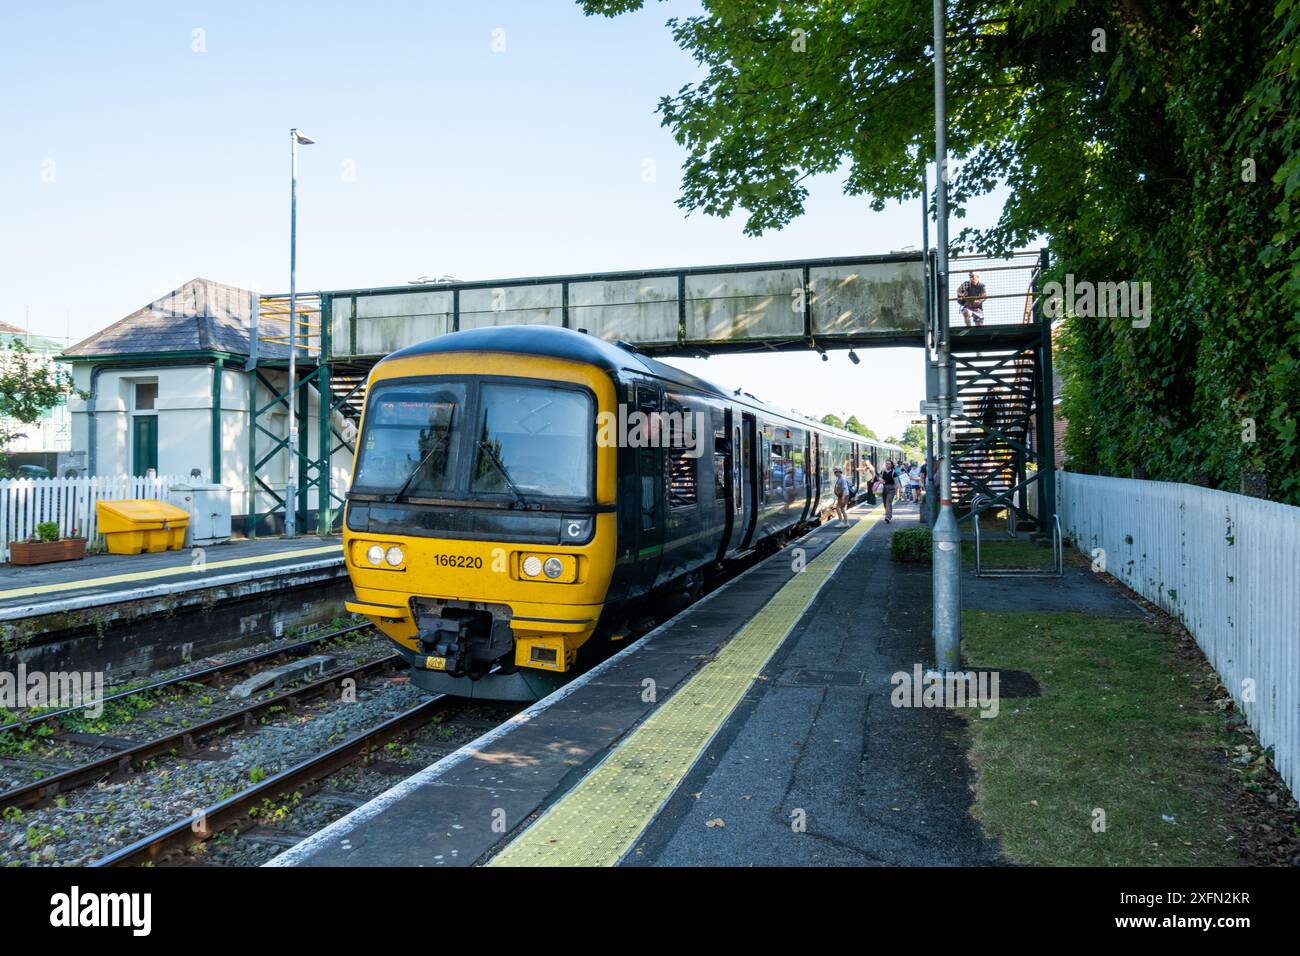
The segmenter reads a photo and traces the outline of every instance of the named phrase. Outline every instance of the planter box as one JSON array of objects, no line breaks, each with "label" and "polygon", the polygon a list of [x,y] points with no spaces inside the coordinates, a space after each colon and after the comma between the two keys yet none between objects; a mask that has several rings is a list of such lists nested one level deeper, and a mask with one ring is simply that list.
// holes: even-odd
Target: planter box
[{"label": "planter box", "polygon": [[31,565],[70,560],[77,560],[85,557],[86,538],[67,538],[52,542],[11,542],[9,546],[10,555],[9,563],[15,565]]}]

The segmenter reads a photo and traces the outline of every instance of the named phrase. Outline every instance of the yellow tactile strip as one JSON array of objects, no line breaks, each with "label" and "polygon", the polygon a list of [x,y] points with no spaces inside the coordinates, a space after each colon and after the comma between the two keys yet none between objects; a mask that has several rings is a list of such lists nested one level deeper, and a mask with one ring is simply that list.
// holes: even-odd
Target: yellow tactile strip
[{"label": "yellow tactile strip", "polygon": [[605,758],[603,762],[488,863],[501,866],[612,866],[628,851],[674,791],[823,586],[837,564],[875,523],[874,512],[859,519],[778,591],[711,661],[707,664]]},{"label": "yellow tactile strip", "polygon": [[98,578],[48,584],[0,591],[0,600],[92,588],[115,584],[179,575],[192,575],[222,569],[264,563],[285,559],[327,554],[333,552],[341,553],[341,544],[290,550],[220,561],[210,561],[198,566],[187,564],[107,576]]}]

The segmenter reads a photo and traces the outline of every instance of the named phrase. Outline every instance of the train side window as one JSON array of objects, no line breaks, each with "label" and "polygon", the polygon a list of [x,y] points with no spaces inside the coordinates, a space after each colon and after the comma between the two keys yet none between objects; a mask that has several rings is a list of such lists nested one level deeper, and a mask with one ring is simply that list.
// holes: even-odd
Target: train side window
[{"label": "train side window", "polygon": [[727,500],[727,478],[729,443],[725,430],[715,432],[714,441],[714,474],[715,500]]},{"label": "train side window", "polygon": [[671,508],[684,508],[694,506],[698,499],[698,457],[692,456],[687,448],[672,448],[669,460],[669,503]]},{"label": "train side window", "polygon": [[660,503],[659,477],[655,452],[644,450],[639,453],[641,494],[641,531],[652,531],[657,528]]}]

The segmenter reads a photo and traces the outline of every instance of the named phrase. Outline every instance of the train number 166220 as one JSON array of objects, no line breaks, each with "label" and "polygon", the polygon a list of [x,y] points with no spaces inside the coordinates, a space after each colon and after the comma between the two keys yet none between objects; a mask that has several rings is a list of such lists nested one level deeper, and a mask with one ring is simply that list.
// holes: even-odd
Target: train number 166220
[{"label": "train number 166220", "polygon": [[481,569],[483,565],[483,558],[464,555],[437,554],[434,558],[434,563],[443,567],[448,567],[474,569]]}]

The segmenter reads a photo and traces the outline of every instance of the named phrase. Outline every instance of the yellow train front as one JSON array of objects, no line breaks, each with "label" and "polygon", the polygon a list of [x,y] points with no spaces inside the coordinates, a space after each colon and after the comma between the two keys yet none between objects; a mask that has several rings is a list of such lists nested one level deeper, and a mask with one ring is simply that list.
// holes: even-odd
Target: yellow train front
[{"label": "yellow train front", "polygon": [[615,405],[615,385],[607,373],[587,359],[540,354],[528,329],[503,339],[491,330],[459,333],[394,353],[375,367],[370,379],[344,525],[346,561],[357,598],[347,609],[366,615],[391,638],[412,666],[412,681],[426,690],[500,699],[536,699],[558,686],[600,619],[614,564],[616,447],[597,447],[594,430],[597,411]]},{"label": "yellow train front", "polygon": [[648,621],[686,603],[735,561],[769,552],[832,507],[834,466],[862,488],[891,449],[718,387],[632,350],[578,332],[545,326],[512,326],[455,332],[396,352],[375,366],[370,379],[344,524],[346,560],[356,597],[346,607],[369,618],[389,636],[412,667],[412,682],[427,691],[497,699],[537,700],[564,682],[586,654],[598,659],[613,639],[645,630]]}]

